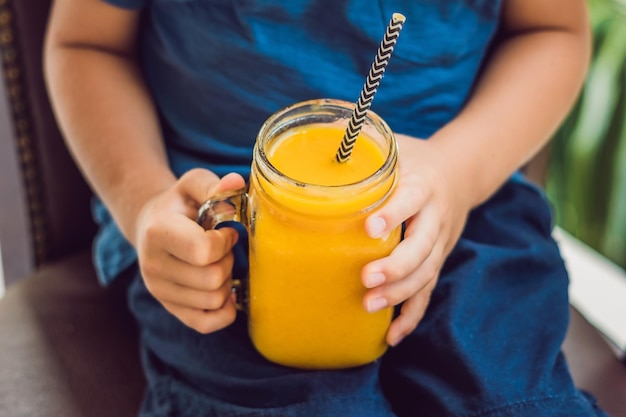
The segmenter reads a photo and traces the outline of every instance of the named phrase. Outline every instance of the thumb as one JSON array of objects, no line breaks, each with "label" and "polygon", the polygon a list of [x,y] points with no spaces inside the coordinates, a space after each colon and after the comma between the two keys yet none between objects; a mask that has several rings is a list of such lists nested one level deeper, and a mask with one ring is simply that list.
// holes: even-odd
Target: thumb
[{"label": "thumb", "polygon": [[205,230],[217,229],[220,223],[234,220],[237,221],[243,221],[240,217],[246,216],[240,211],[246,207],[243,201],[245,182],[242,176],[236,173],[232,173],[225,176],[212,187],[202,205],[199,209],[197,221]]},{"label": "thumb", "polygon": [[205,169],[197,168],[186,172],[179,180],[177,184],[180,192],[195,203],[194,205],[199,206],[208,199],[216,194],[243,188],[245,185],[245,181],[241,175],[234,173],[228,174],[220,180],[213,172]]},{"label": "thumb", "polygon": [[239,190],[245,187],[245,181],[243,177],[239,174],[235,173],[229,173],[222,178],[212,191],[212,193],[207,198],[219,193],[222,193],[230,191],[234,191]]}]

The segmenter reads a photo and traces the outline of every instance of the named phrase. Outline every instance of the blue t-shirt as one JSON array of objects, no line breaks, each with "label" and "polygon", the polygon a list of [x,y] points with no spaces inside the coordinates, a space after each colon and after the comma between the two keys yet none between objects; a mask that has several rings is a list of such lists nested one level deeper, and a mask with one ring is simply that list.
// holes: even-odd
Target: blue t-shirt
[{"label": "blue t-shirt", "polygon": [[[220,176],[232,171],[248,175],[257,131],[266,118],[284,106],[314,98],[335,98],[353,102],[357,99],[388,22],[394,12],[403,13],[407,19],[372,107],[396,132],[427,138],[458,114],[473,87],[484,57],[498,26],[501,0],[430,0],[412,1],[390,0],[371,1],[351,0],[103,0],[121,8],[143,8],[139,39],[139,61],[160,114],[161,125],[171,167],[178,176],[195,167],[208,168]],[[136,254],[120,233],[102,204],[95,201],[94,212],[101,229],[95,243],[96,266],[101,280],[107,283],[136,260]]]}]

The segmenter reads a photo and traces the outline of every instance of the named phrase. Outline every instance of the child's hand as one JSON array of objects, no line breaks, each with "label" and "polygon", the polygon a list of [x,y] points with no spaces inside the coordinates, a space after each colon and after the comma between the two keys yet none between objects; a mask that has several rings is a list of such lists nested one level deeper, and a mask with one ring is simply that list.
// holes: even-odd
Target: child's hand
[{"label": "child's hand", "polygon": [[457,178],[449,172],[449,165],[433,144],[403,135],[396,135],[400,148],[399,181],[396,190],[388,202],[378,211],[369,216],[366,223],[367,233],[373,237],[381,237],[406,220],[405,238],[388,257],[374,261],[364,267],[362,274],[363,283],[369,290],[364,299],[364,307],[371,312],[403,302],[400,316],[394,320],[387,334],[387,343],[393,347],[415,328],[423,316],[445,259],[459,238],[465,223],[470,207]]},{"label": "child's hand", "polygon": [[172,187],[148,201],[143,207],[137,221],[135,240],[142,275],[148,290],[167,310],[185,324],[201,333],[211,333],[227,326],[235,320],[236,310],[231,294],[231,272],[233,264],[232,248],[239,237],[233,228],[206,231],[195,221],[198,207],[209,197],[217,193],[240,188],[245,184],[243,178],[235,173],[226,176],[221,180],[208,170],[196,169],[185,174]]}]

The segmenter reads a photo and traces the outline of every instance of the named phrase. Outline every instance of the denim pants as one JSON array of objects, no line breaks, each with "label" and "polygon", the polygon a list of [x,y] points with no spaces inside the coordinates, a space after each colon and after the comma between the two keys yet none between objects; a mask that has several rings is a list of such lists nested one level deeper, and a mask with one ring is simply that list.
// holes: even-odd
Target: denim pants
[{"label": "denim pants", "polygon": [[268,362],[256,352],[247,334],[247,317],[241,312],[233,325],[212,334],[202,335],[187,327],[172,316],[148,293],[137,273],[129,289],[130,306],[142,329],[142,351],[148,386],[141,412],[141,417],[244,417],[332,417],[443,416],[486,417],[552,417],[605,416],[591,397],[575,389],[560,348],[568,325],[568,277],[557,247],[551,236],[551,212],[542,191],[527,183],[510,180],[486,203],[472,211],[461,239],[447,260],[425,316],[415,331],[395,348],[390,348],[380,360],[364,366],[344,370],[312,371],[293,369]]}]

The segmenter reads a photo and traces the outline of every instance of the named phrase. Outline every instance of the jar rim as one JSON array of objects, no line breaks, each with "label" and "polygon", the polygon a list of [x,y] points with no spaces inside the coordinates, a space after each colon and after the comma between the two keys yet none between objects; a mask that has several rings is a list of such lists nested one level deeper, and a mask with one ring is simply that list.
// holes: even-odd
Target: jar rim
[{"label": "jar rim", "polygon": [[[305,189],[310,192],[317,190],[327,192],[347,192],[374,184],[386,178],[385,172],[389,175],[394,174],[398,153],[397,144],[393,132],[386,122],[374,112],[368,109],[365,119],[384,134],[388,139],[388,145],[387,154],[383,165],[370,175],[358,181],[344,184],[330,185],[323,185],[296,180],[277,169],[270,161],[265,150],[265,145],[268,139],[272,137],[273,128],[280,119],[299,109],[309,108],[314,109],[318,107],[322,109],[338,109],[351,115],[355,105],[349,102],[337,99],[321,98],[298,102],[280,109],[269,117],[260,128],[254,148],[255,162],[260,169],[260,173],[269,180],[278,178],[287,186]],[[268,178],[268,173],[275,178]]]}]

